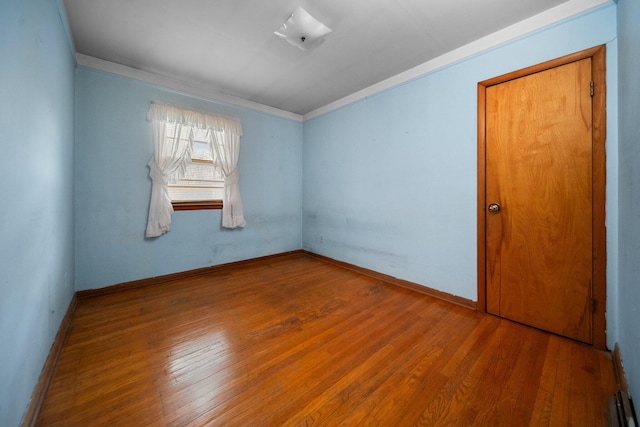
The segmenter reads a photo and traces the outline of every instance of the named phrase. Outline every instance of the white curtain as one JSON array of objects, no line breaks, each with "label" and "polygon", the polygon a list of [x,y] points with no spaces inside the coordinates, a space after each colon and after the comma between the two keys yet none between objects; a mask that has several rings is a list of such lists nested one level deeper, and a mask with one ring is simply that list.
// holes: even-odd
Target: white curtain
[{"label": "white curtain", "polygon": [[228,228],[244,227],[246,224],[243,214],[243,210],[239,187],[239,175],[237,169],[237,165],[239,154],[239,141],[240,137],[237,133],[226,131],[219,131],[215,132],[211,132],[211,143],[216,153],[217,160],[225,176],[222,216],[222,226]]},{"label": "white curtain", "polygon": [[[193,135],[191,128],[208,129],[213,141],[221,141],[211,144],[218,154],[225,177],[225,194],[223,200],[223,226],[230,228],[247,225],[243,216],[238,184],[238,174],[236,168],[239,150],[239,139],[242,134],[241,124],[238,119],[212,115],[191,110],[187,110],[152,102],[146,119],[152,122],[153,128],[154,155],[149,163],[152,189],[148,220],[145,237],[157,237],[169,231],[173,209],[167,188],[170,177],[177,174],[178,179],[183,177],[185,169],[191,160],[191,151]],[[172,123],[176,125],[171,135],[167,135],[165,123]],[[188,138],[183,138],[186,129]],[[225,137],[217,137],[218,133]],[[225,220],[228,216],[232,221]]]},{"label": "white curtain", "polygon": [[174,211],[171,202],[167,187],[170,177],[176,173],[180,176],[184,176],[184,170],[191,159],[191,131],[188,140],[179,137],[183,131],[183,125],[177,124],[172,130],[171,134],[167,134],[166,121],[152,119],[153,131],[154,155],[148,164],[150,169],[150,176],[152,180],[152,188],[148,220],[145,237],[157,237],[170,230],[171,215]]}]

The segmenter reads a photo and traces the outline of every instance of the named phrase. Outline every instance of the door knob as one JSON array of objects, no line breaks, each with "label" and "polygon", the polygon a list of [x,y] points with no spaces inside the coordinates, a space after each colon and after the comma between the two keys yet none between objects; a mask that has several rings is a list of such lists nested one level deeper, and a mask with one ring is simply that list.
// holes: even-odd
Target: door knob
[{"label": "door knob", "polygon": [[492,203],[488,205],[488,211],[493,214],[496,214],[500,212],[501,211],[501,207],[500,204],[496,203]]}]

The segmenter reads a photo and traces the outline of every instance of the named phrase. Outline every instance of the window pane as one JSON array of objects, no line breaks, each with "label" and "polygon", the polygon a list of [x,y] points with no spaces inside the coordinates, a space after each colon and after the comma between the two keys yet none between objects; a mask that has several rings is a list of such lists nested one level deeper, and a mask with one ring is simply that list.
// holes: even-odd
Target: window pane
[{"label": "window pane", "polygon": [[214,161],[212,150],[208,144],[209,143],[196,141],[194,140],[192,147],[192,159]]},{"label": "window pane", "polygon": [[193,129],[193,133],[194,138],[192,146],[192,159],[207,160],[213,162],[214,158],[211,148],[208,143],[208,137],[209,131],[205,129]]},{"label": "window pane", "polygon": [[215,188],[211,187],[187,187],[169,186],[168,189],[172,201],[194,201],[217,200],[221,200],[223,197],[223,188],[219,187]]},{"label": "window pane", "polygon": [[174,176],[169,180],[168,191],[172,201],[176,202],[187,201],[201,201],[222,200],[224,188],[224,176],[220,168],[215,165],[215,158],[208,141],[210,132],[206,129],[199,129],[188,126],[182,126],[172,123],[166,123],[166,131],[168,136],[173,137],[179,130],[181,139],[188,140],[193,131],[192,152],[192,162],[186,169],[184,178],[180,179]]},{"label": "window pane", "polygon": [[[187,167],[184,178],[181,181],[185,186],[184,181],[204,181],[208,182],[215,181],[223,181],[224,178],[221,170],[212,163],[194,162]],[[197,183],[193,185],[198,185]]]}]

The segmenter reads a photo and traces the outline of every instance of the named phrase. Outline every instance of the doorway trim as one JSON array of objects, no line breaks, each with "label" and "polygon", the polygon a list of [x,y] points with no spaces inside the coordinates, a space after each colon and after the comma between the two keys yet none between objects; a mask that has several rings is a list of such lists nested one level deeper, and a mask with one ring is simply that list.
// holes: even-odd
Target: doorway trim
[{"label": "doorway trim", "polygon": [[601,350],[606,350],[606,241],[605,215],[606,171],[606,154],[605,150],[606,134],[606,45],[601,45],[483,81],[478,83],[478,167],[477,242],[478,296],[477,311],[487,312],[486,269],[486,187],[486,89],[491,86],[587,58],[592,58],[592,79],[594,83],[594,90],[592,99],[593,111],[593,159],[592,182],[593,217],[592,221],[593,247],[592,298],[596,301],[593,314],[593,346]]}]

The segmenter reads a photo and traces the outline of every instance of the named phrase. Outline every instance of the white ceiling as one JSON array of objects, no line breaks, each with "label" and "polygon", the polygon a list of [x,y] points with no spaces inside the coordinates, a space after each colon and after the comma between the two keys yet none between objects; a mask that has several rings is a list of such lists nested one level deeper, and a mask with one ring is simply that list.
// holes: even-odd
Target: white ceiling
[{"label": "white ceiling", "polygon": [[[207,88],[292,113],[303,115],[511,25],[562,4],[568,0],[230,0],[63,0],[77,53],[104,60]],[[299,5],[333,30],[324,43],[313,51],[302,51],[273,34]]]}]

